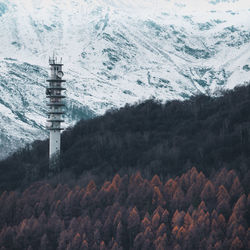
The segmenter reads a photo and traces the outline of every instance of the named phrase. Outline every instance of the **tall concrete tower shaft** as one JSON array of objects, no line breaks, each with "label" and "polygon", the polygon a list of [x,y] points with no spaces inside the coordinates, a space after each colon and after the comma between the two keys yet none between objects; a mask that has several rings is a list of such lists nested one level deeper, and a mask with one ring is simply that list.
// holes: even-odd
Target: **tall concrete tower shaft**
[{"label": "tall concrete tower shaft", "polygon": [[62,67],[63,65],[61,60],[57,61],[54,57],[49,59],[50,69],[50,76],[47,80],[49,85],[46,89],[46,97],[50,100],[46,103],[49,108],[48,111],[47,128],[50,132],[49,149],[49,153],[50,161],[55,160],[59,157],[60,153],[61,141],[61,130],[63,130],[60,123],[64,122],[62,117],[64,113],[64,107],[65,105],[63,101],[65,97],[62,93],[65,89],[62,85],[65,80],[62,80],[63,74]]}]

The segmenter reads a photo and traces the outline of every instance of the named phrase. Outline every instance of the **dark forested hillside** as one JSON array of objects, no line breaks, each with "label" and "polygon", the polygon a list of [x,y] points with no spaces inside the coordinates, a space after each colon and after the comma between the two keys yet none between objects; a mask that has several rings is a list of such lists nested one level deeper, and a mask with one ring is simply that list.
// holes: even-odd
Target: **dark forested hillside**
[{"label": "dark forested hillside", "polygon": [[[132,106],[127,106],[119,110],[108,111],[104,116],[85,121],[81,121],[75,126],[64,132],[62,136],[62,149],[61,172],[74,177],[82,176],[87,180],[90,175],[103,180],[112,178],[114,173],[125,174],[130,174],[140,170],[144,177],[150,178],[157,173],[162,179],[181,173],[193,166],[207,174],[211,173],[215,170],[222,167],[236,170],[238,174],[243,176],[242,183],[248,189],[250,157],[250,86],[244,86],[226,92],[220,97],[215,98],[202,95],[194,97],[185,101],[171,101],[164,104],[151,100]],[[24,186],[35,180],[40,180],[48,176],[48,141],[37,141],[0,163],[0,190],[9,190]]]},{"label": "dark forested hillside", "polygon": [[241,250],[250,248],[250,231],[249,227],[250,215],[250,167],[250,86],[244,86],[224,93],[221,97],[196,96],[186,101],[173,101],[162,104],[152,100],[108,112],[104,116],[85,121],[81,121],[74,127],[66,130],[62,136],[62,152],[60,170],[52,176],[48,169],[48,141],[37,141],[16,153],[0,163],[0,249],[51,250],[76,250],[80,249],[107,250],[143,249],[148,250],[204,250]]},{"label": "dark forested hillside", "polygon": [[127,249],[140,250],[205,250],[237,250],[250,249],[250,231],[249,227],[250,211],[250,197],[244,189],[239,178],[234,170],[229,171],[224,168],[216,173],[212,178],[208,178],[202,173],[193,168],[187,172],[175,178],[171,178],[164,182],[156,175],[150,180],[142,178],[139,172],[130,177],[117,175],[110,181],[105,182],[98,188],[93,180],[83,187],[75,186],[71,188],[67,185],[58,184],[55,188],[45,182],[35,183],[22,192],[4,192],[0,197],[0,242],[1,250],[11,249],[16,250],[51,250],[55,249],[62,250],[123,250]]}]

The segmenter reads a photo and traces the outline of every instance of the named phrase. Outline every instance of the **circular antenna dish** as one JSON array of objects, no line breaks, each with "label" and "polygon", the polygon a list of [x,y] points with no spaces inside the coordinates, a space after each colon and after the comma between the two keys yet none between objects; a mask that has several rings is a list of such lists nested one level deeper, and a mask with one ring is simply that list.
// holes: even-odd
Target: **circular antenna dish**
[{"label": "circular antenna dish", "polygon": [[60,78],[62,78],[64,74],[62,71],[58,71],[57,76]]}]

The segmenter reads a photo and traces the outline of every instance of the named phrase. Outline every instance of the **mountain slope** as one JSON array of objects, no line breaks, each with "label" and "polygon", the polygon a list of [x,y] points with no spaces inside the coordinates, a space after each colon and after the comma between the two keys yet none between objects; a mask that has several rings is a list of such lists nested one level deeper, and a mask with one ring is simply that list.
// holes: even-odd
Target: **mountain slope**
[{"label": "mountain slope", "polygon": [[[72,128],[66,130],[62,135],[62,147],[61,166],[59,178],[55,177],[55,181],[71,182],[72,180],[94,178],[98,182],[111,178],[114,173],[129,174],[139,171],[149,178],[156,174],[164,178],[170,175],[180,174],[194,165],[208,175],[221,167],[237,170],[242,179],[243,185],[249,190],[249,178],[250,174],[248,166],[250,162],[249,154],[250,146],[250,115],[249,111],[250,95],[250,85],[226,92],[223,96],[216,98],[208,97],[203,95],[195,97],[185,101],[172,101],[162,104],[152,100],[132,106],[128,106],[116,111],[109,112],[103,116],[86,121],[80,121]],[[24,149],[17,152],[6,160],[0,162],[0,190],[11,190],[24,187],[36,180],[40,180],[49,176],[48,163],[48,140],[44,141],[36,141]]]},{"label": "mountain slope", "polygon": [[67,93],[67,109],[66,127],[82,118],[88,118],[102,114],[108,109],[122,106],[152,97],[162,100],[183,99],[198,93],[212,94],[219,88],[232,88],[249,80],[250,68],[249,49],[250,43],[249,9],[238,8],[243,1],[222,3],[204,1],[205,4],[194,8],[195,1],[182,1],[183,5],[173,1],[160,0],[156,2],[148,1],[85,1],[76,0],[68,1],[33,1],[5,0],[0,3],[0,93],[0,116],[1,140],[0,157],[32,140],[46,137],[45,126],[45,99],[44,88],[46,84],[48,57],[55,52],[64,59]]}]

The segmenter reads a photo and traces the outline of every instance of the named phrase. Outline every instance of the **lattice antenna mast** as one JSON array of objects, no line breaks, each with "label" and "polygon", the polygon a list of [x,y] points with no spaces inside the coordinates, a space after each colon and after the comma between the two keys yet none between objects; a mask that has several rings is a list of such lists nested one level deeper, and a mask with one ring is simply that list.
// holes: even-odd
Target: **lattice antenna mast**
[{"label": "lattice antenna mast", "polygon": [[62,79],[64,75],[62,69],[63,64],[62,63],[62,57],[59,61],[53,54],[53,58],[49,58],[50,71],[50,75],[47,81],[49,84],[46,89],[46,96],[48,99],[47,106],[49,107],[48,111],[47,128],[50,132],[49,147],[50,171],[57,171],[57,167],[59,163],[61,143],[61,130],[63,130],[60,123],[64,122],[63,118],[62,118],[65,113],[64,108],[65,105],[63,101],[66,95],[63,95],[63,91],[66,90],[63,86],[64,80]]}]

